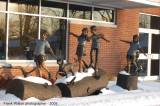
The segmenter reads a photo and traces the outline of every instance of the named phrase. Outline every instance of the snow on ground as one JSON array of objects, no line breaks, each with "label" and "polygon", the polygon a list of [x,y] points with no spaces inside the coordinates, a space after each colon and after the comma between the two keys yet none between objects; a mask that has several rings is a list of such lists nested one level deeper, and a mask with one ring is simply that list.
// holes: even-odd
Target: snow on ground
[{"label": "snow on ground", "polygon": [[[116,85],[116,81],[109,81],[109,84],[105,87],[109,88],[109,90],[105,89],[105,88],[101,90],[103,92],[98,95],[96,95],[81,97],[77,97],[69,98],[65,97],[61,98],[53,98],[46,100],[44,100],[42,101],[34,97],[29,98],[25,100],[21,100],[12,94],[5,94],[5,90],[0,90],[0,106],[55,106],[53,105],[62,106],[123,106],[148,106],[160,106],[160,82],[148,81],[138,81],[138,90],[133,90],[129,91],[122,88]],[[87,72],[89,73],[76,73],[76,82],[85,76],[90,76],[92,75],[92,71]],[[39,79],[37,78],[32,77],[24,79],[27,80],[29,79],[33,81],[36,80],[40,80],[35,82],[42,82],[42,83],[46,82],[46,81],[40,78]],[[60,83],[61,81],[65,83],[68,81],[72,80],[73,77],[69,77],[68,79],[63,78],[58,80]]]},{"label": "snow on ground", "polygon": [[[109,90],[103,89],[102,88],[102,93],[98,95],[95,95],[83,97],[65,98],[67,97],[59,98],[52,98],[48,100],[41,101],[33,97],[29,98],[25,100],[21,100],[15,96],[11,94],[6,94],[5,96],[5,90],[0,90],[0,106],[41,106],[52,106],[56,104],[56,105],[61,106],[122,106],[120,105],[127,106],[135,106],[133,105],[140,106],[160,106],[160,83],[158,82],[150,82],[152,81],[143,82],[139,81],[138,84],[138,90],[132,90],[130,91],[123,89],[120,87],[116,85],[116,82],[112,82],[110,81],[107,87],[109,88]],[[16,105],[13,104],[16,103]]]}]

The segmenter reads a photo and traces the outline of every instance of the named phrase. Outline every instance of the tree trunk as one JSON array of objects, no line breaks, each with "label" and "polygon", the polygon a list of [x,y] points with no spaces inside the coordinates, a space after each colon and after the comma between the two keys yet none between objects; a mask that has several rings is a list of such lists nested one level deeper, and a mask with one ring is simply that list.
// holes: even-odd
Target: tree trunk
[{"label": "tree trunk", "polygon": [[105,71],[99,69],[98,73],[100,77],[99,79],[96,79],[92,76],[90,76],[86,77],[79,81],[69,84],[58,83],[55,85],[51,85],[39,84],[26,81],[18,79],[13,80],[9,85],[6,91],[6,93],[10,93],[15,95],[21,99],[23,100],[28,98],[30,97],[34,97],[38,99],[42,100],[59,97],[74,97],[87,96],[92,94],[96,91],[106,87],[109,81],[108,82],[108,77]]},{"label": "tree trunk", "polygon": [[6,93],[10,93],[13,94],[23,100],[31,97],[34,97],[41,100],[49,99],[55,97],[62,97],[60,89],[56,86],[54,85],[46,86],[45,84],[41,84],[30,82],[24,80],[18,79],[14,79],[8,86],[6,90]]},{"label": "tree trunk", "polygon": [[[94,92],[103,88],[107,88],[106,87],[109,81],[106,72],[100,69],[99,69],[98,73],[100,77],[100,79],[96,79],[92,76],[90,76],[83,78],[83,79],[72,84],[70,84],[65,87],[63,86],[65,85],[60,83],[56,84],[61,90],[63,98],[64,97],[76,97],[87,96],[93,94]],[[67,91],[69,92],[66,92]]]}]

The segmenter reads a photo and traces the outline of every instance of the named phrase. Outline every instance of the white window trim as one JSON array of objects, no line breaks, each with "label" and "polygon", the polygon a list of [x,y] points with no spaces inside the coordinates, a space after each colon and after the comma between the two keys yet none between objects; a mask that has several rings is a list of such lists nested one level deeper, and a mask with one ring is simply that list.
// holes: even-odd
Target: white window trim
[{"label": "white window trim", "polygon": [[69,23],[72,24],[76,24],[89,25],[93,25],[105,27],[117,28],[117,25],[113,24],[115,23],[108,22],[107,23],[105,22],[90,21],[82,20],[77,19],[79,20],[75,19],[69,19]]},{"label": "white window trim", "polygon": [[153,16],[160,17],[160,15],[151,14],[145,13],[139,13],[142,14]]},{"label": "white window trim", "polygon": [[6,13],[7,17],[6,22],[7,20],[6,24],[7,22],[6,33],[6,60],[8,60],[8,43],[9,29],[9,4],[10,0],[8,0],[6,7],[7,5],[7,15]]}]

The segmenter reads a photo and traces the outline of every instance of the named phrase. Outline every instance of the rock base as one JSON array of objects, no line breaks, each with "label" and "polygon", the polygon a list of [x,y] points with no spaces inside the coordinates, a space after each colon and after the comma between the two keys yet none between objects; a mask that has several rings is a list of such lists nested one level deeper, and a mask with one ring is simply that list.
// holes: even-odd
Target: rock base
[{"label": "rock base", "polygon": [[132,75],[128,75],[118,74],[117,81],[117,83],[116,84],[121,87],[128,90],[137,90],[138,89],[137,84],[138,80],[138,76]]}]

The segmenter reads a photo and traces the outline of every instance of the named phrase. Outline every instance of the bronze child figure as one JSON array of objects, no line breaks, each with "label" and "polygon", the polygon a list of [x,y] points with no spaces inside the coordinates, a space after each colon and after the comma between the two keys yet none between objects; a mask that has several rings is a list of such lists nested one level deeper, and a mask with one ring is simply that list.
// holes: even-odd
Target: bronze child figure
[{"label": "bronze child figure", "polygon": [[[105,39],[103,34],[101,33],[102,34],[97,34],[96,31],[97,31],[97,27],[93,25],[93,26],[90,27],[92,35],[91,37],[92,39],[92,44],[90,54],[90,65],[88,66],[93,67],[94,67],[95,73],[95,77],[99,78],[97,77],[99,77],[98,74],[97,70],[98,62],[98,58],[99,54],[100,44],[99,40],[102,39],[106,41],[107,42],[111,42],[109,40]],[[93,65],[93,52],[96,51],[95,61],[95,65]]]},{"label": "bronze child figure", "polygon": [[52,78],[52,74],[45,65],[45,47],[47,47],[52,55],[54,56],[52,57],[56,57],[53,52],[52,47],[51,49],[50,45],[46,39],[47,37],[47,32],[46,30],[42,30],[41,33],[41,39],[36,39],[25,34],[25,36],[26,36],[32,40],[36,42],[36,47],[33,54],[34,54],[34,61],[36,64],[36,69],[39,75],[39,77],[42,77],[42,72],[41,68],[46,69],[44,70],[48,72],[48,78],[50,79]]},{"label": "bronze child figure", "polygon": [[126,55],[127,61],[127,69],[129,74],[130,72],[130,64],[133,63],[135,65],[136,69],[135,71],[139,70],[138,69],[137,65],[135,61],[136,57],[135,59],[137,50],[141,50],[139,51],[143,52],[144,55],[147,56],[141,47],[138,43],[138,41],[139,43],[138,38],[139,40],[138,35],[133,35],[133,41],[129,41],[121,40],[119,41],[122,41],[126,43],[129,43],[130,45],[130,47],[127,53],[127,57]]},{"label": "bronze child figure", "polygon": [[[70,32],[70,34],[74,36],[75,38],[76,36],[78,40],[78,44],[76,54],[78,58],[79,66],[79,70],[77,71],[81,72],[83,64],[82,59],[83,56],[86,56],[85,49],[86,41],[89,42],[90,40],[91,39],[87,36],[88,32],[88,29],[87,28],[83,28],[82,30],[82,34],[79,36],[75,34]],[[83,71],[85,71],[84,69]]]}]

